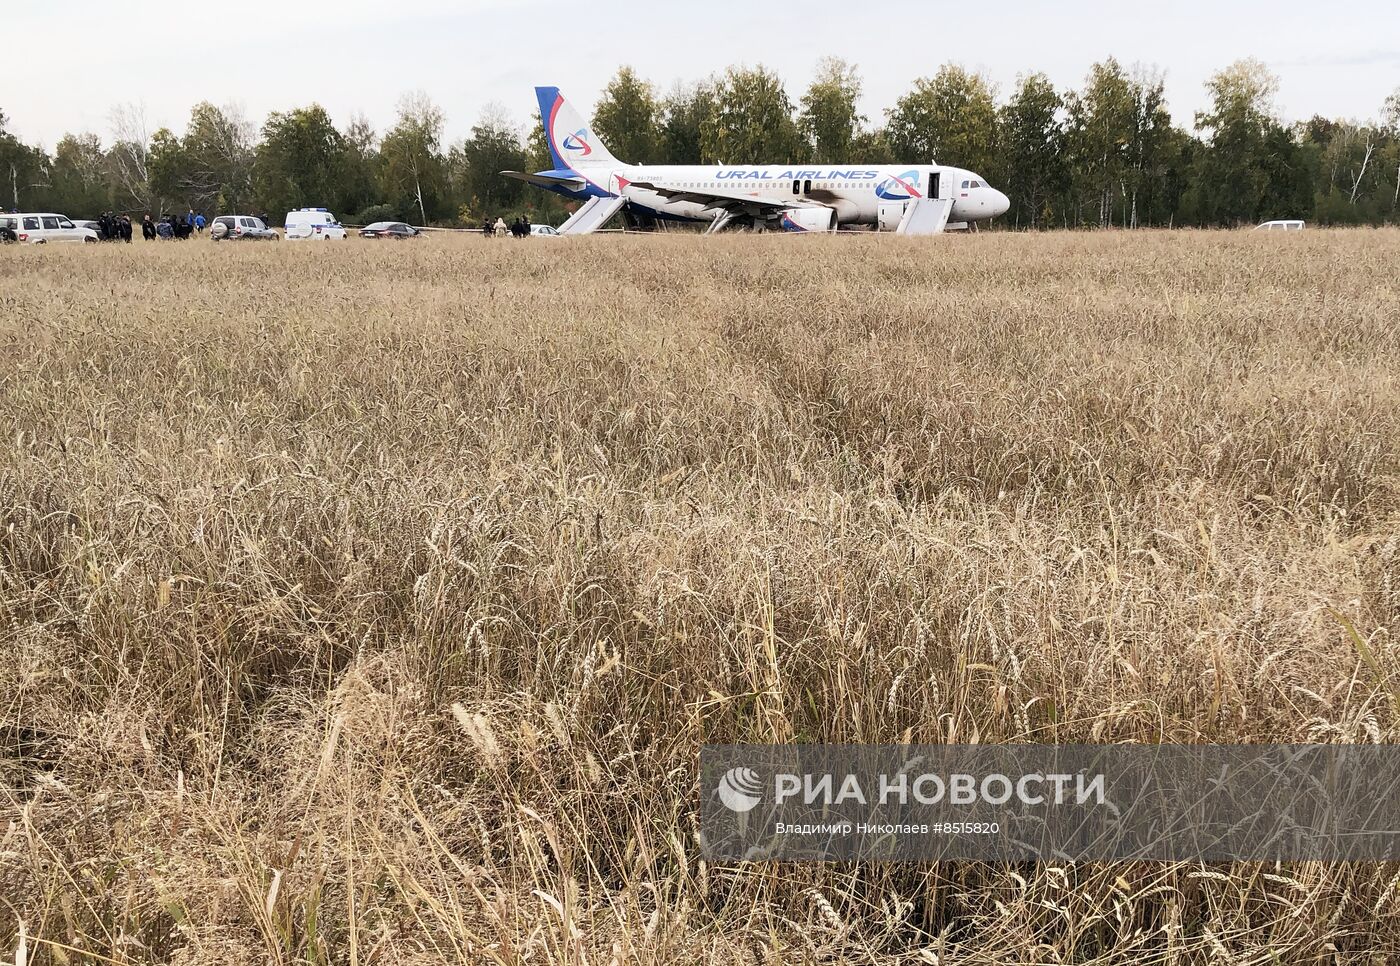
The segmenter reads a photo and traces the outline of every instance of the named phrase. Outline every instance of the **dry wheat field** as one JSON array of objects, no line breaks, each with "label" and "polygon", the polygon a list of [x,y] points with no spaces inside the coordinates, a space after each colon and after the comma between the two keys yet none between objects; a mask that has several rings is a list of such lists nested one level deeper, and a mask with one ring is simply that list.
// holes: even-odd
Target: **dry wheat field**
[{"label": "dry wheat field", "polygon": [[1396,865],[706,864],[697,851],[697,749],[707,742],[1396,742],[1400,709],[1400,231],[1245,233],[982,234],[938,239],[638,236],[519,242],[462,237],[331,246],[175,244],[0,250],[0,961],[99,964],[1133,963],[1381,963],[1400,950],[1400,869]]}]

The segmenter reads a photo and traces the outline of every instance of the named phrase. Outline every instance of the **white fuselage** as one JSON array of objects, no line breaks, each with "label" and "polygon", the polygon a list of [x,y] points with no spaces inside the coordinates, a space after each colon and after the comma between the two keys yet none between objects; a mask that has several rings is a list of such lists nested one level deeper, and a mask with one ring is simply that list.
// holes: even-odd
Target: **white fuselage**
[{"label": "white fuselage", "polygon": [[885,165],[810,164],[762,165],[664,165],[628,164],[613,156],[580,113],[569,104],[557,87],[539,86],[535,90],[553,169],[534,173],[507,171],[502,174],[588,203],[575,214],[575,231],[593,231],[625,202],[632,216],[650,214],[661,219],[713,222],[716,229],[735,219],[748,219],[752,224],[795,231],[831,231],[838,226],[863,225],[906,233],[929,233],[994,217],[1009,209],[1008,198],[970,170],[928,163]]},{"label": "white fuselage", "polygon": [[[949,223],[969,223],[997,216],[1007,210],[1007,197],[972,171],[948,166],[863,165],[845,166],[773,166],[745,167],[725,165],[621,165],[602,170],[580,166],[576,169],[589,183],[582,192],[565,192],[577,196],[620,195],[664,218],[710,221],[725,213],[702,197],[691,200],[671,193],[691,189],[701,195],[711,192],[750,197],[768,202],[819,203],[835,209],[837,224],[892,228],[902,215],[907,202],[919,196],[952,200]],[[669,190],[664,194],[633,182],[642,182]]]}]

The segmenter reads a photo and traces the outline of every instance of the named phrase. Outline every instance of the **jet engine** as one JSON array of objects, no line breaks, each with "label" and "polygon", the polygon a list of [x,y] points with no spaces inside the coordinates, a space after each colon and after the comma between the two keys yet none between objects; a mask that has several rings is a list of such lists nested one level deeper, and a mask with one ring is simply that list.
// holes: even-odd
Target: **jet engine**
[{"label": "jet engine", "polygon": [[828,232],[834,229],[836,213],[833,208],[822,206],[812,206],[810,207],[797,207],[784,209],[780,212],[779,227],[784,230],[798,232],[813,231]]}]

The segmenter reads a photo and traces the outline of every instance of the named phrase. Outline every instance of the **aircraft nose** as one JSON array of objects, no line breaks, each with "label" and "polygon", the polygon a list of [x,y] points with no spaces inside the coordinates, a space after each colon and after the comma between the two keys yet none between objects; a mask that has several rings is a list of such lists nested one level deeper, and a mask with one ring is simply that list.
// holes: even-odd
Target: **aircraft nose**
[{"label": "aircraft nose", "polygon": [[1007,212],[1010,206],[1009,199],[1004,193],[996,189],[992,189],[993,196],[992,200],[991,213],[993,217],[999,216]]}]

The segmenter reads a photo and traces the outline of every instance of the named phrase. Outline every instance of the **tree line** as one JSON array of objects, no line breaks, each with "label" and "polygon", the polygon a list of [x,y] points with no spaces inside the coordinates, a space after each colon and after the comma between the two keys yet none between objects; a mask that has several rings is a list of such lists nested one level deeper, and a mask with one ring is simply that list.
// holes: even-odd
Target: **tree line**
[{"label": "tree line", "polygon": [[[1060,90],[1042,73],[1023,74],[1004,97],[985,76],[950,63],[915,82],[876,122],[861,114],[862,78],[853,64],[826,57],[808,88],[794,101],[777,74],[763,66],[741,67],[663,92],[625,66],[610,80],[594,110],[594,127],[619,159],[649,163],[947,163],[977,171],[1006,192],[1013,204],[1001,224],[1019,228],[1231,225],[1298,216],[1323,224],[1375,224],[1400,221],[1400,89],[1384,102],[1373,120],[1314,118],[1286,126],[1273,106],[1279,80],[1257,61],[1241,60],[1214,74],[1206,84],[1209,104],[1188,130],[1172,122],[1160,71],[1125,67],[1112,57],[1095,64],[1078,90]],[[467,224],[515,211],[543,221],[563,216],[563,199],[499,176],[500,170],[551,168],[539,114],[524,128],[498,107],[489,107],[460,142],[444,145],[444,114],[425,94],[403,97],[392,126],[380,134],[361,116],[340,129],[317,103],[272,114],[258,127],[235,105],[196,104],[182,134],[166,127],[149,132],[142,110],[128,105],[113,110],[108,142],[93,133],[66,134],[50,152],[9,135],[0,115],[0,205],[89,216],[101,211],[283,212],[300,206],[325,205],[355,224],[391,218],[438,225]]]}]

